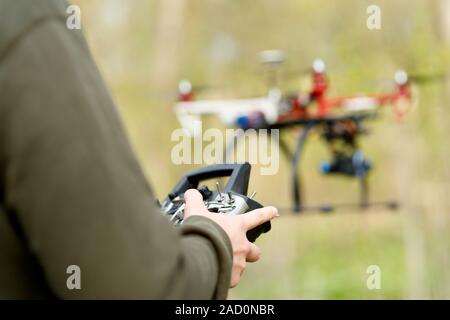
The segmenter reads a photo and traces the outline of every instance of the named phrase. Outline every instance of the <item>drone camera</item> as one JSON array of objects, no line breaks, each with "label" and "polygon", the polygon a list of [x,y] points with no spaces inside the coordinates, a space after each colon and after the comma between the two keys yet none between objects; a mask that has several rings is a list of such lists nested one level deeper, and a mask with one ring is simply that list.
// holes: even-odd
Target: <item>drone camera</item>
[{"label": "drone camera", "polygon": [[321,173],[325,174],[338,173],[350,176],[362,177],[367,174],[370,170],[372,166],[370,161],[365,158],[361,151],[356,151],[350,155],[336,155],[332,162],[328,161],[322,161],[319,168]]}]

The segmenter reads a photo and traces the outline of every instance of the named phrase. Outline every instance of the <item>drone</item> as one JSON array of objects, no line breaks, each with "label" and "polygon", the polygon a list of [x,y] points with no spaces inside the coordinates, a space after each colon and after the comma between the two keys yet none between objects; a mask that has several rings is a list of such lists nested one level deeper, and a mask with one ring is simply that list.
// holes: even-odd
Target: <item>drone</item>
[{"label": "drone", "polygon": [[[309,71],[312,85],[309,91],[283,95],[277,84],[276,71],[284,59],[284,54],[278,50],[268,50],[260,53],[260,60],[267,67],[269,88],[266,95],[252,98],[219,100],[195,100],[191,83],[185,79],[179,83],[179,98],[175,106],[175,112],[182,127],[193,136],[195,132],[194,127],[196,121],[200,121],[202,117],[212,115],[217,116],[225,127],[239,127],[244,131],[251,129],[274,129],[287,130],[298,126],[303,129],[297,136],[294,150],[290,149],[283,136],[280,135],[279,146],[291,165],[292,210],[297,213],[309,210],[331,211],[338,206],[357,206],[361,208],[377,205],[382,205],[395,210],[398,206],[397,201],[370,202],[367,177],[373,166],[359,147],[359,137],[368,132],[363,123],[367,120],[375,118],[381,107],[390,106],[396,118],[402,120],[411,108],[413,97],[410,80],[407,73],[401,69],[394,74],[395,85],[392,91],[372,94],[344,96],[328,96],[329,82],[324,61],[320,59],[315,59]],[[309,207],[304,205],[301,192],[299,165],[306,140],[313,129],[319,131],[330,151],[331,160],[322,162],[319,170],[326,175],[338,175],[356,178],[360,186],[359,199],[358,203],[327,205]],[[227,148],[226,153],[232,152],[234,148]]]}]

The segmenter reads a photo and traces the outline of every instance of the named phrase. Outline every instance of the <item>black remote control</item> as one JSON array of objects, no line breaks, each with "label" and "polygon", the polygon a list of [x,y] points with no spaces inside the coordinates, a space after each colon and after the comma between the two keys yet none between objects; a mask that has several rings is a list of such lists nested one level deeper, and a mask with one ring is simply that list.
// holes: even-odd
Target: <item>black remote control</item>
[{"label": "black remote control", "polygon": [[[161,207],[163,214],[167,215],[174,224],[182,224],[184,217],[184,192],[190,189],[196,189],[202,194],[205,205],[210,212],[214,212],[218,214],[233,215],[245,214],[246,212],[263,207],[262,205],[252,199],[254,194],[247,198],[247,192],[250,176],[251,166],[248,162],[241,164],[222,164],[214,165],[191,171],[183,177],[168,195],[166,199],[162,202]],[[222,190],[217,186],[217,190],[211,190],[206,186],[199,186],[200,182],[205,180],[229,176],[227,184]],[[268,232],[271,228],[271,223],[268,221],[263,224],[247,232],[247,237],[249,241],[253,242],[263,233]]]}]

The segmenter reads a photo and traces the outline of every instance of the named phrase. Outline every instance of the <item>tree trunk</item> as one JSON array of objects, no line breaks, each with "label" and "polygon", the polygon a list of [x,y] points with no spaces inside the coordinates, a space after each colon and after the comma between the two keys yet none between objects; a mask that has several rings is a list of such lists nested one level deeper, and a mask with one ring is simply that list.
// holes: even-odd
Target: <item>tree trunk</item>
[{"label": "tree trunk", "polygon": [[163,88],[167,88],[175,84],[179,64],[182,35],[182,30],[186,0],[160,0],[159,5],[158,23],[156,29],[155,50],[155,54],[151,72],[152,76],[152,85],[159,89]]}]

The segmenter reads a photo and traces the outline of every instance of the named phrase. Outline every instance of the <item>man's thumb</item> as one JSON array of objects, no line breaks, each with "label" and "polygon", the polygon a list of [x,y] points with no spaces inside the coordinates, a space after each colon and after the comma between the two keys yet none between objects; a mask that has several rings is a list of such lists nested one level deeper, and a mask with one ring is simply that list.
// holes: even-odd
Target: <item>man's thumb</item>
[{"label": "man's thumb", "polygon": [[184,212],[185,218],[188,218],[190,215],[201,214],[206,210],[206,208],[204,204],[202,194],[201,196],[200,192],[195,189],[190,189],[185,192],[184,196],[185,204],[185,208]]}]

